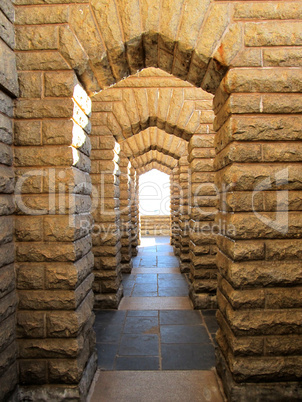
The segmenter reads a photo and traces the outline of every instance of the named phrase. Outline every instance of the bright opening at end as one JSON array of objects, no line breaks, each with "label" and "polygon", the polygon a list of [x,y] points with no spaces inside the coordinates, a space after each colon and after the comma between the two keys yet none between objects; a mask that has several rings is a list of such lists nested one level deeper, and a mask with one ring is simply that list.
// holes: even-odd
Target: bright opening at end
[{"label": "bright opening at end", "polygon": [[169,175],[159,171],[155,169],[143,174],[139,177],[139,207],[141,215],[170,215],[170,179]]}]

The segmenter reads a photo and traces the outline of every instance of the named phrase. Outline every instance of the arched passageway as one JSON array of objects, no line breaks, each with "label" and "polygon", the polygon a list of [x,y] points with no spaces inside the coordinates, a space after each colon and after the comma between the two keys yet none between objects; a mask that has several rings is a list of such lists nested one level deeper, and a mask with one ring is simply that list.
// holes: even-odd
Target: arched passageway
[{"label": "arched passageway", "polygon": [[[0,44],[4,62],[0,65],[1,169],[1,217],[4,230],[1,239],[3,290],[0,295],[1,329],[6,334],[0,350],[3,369],[0,373],[1,398],[18,394],[19,399],[84,400],[96,369],[96,359],[92,309],[94,304],[93,287],[97,305],[117,306],[122,294],[120,262],[131,270],[131,257],[137,253],[137,173],[131,162],[138,157],[146,164],[163,162],[158,153],[178,161],[176,166],[169,166],[175,187],[172,212],[176,230],[172,237],[173,245],[179,252],[182,269],[188,271],[192,283],[190,297],[197,309],[218,304],[217,365],[228,400],[301,399],[300,338],[301,180],[300,123],[301,61],[301,8],[297,1],[276,2],[190,1],[118,1],[93,0],[80,4],[69,1],[41,4],[36,0],[14,0],[16,18],[11,0],[0,4],[1,17],[7,29],[0,31]],[[187,154],[176,158],[177,149],[167,136],[158,136],[158,129],[187,142]],[[127,235],[121,243],[120,205],[122,204]],[[156,126],[158,140],[142,144]],[[158,78],[148,67],[161,69]],[[167,73],[174,76],[167,85]],[[140,77],[137,71],[146,69]]]}]

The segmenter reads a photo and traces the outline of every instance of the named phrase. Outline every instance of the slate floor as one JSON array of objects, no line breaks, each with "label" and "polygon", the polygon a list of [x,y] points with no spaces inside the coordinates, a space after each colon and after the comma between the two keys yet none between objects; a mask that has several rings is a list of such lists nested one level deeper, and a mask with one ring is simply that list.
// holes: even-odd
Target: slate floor
[{"label": "slate floor", "polygon": [[[157,237],[158,238],[145,237],[139,249],[138,256],[134,258],[134,266],[131,274],[125,275],[123,280],[124,290],[124,298],[118,311],[106,310],[96,311],[95,331],[96,330],[99,369],[108,371],[115,370],[209,370],[215,366],[214,339],[217,326],[214,310],[200,311],[193,310],[188,297],[188,283],[185,275],[180,273],[178,260],[173,253],[173,249],[169,244],[169,238]],[[151,307],[157,305],[156,309]]]}]

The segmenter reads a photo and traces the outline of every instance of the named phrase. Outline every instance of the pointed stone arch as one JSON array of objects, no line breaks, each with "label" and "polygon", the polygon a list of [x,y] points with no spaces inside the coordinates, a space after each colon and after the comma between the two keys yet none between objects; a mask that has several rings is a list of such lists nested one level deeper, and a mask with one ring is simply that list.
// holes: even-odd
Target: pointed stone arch
[{"label": "pointed stone arch", "polygon": [[[213,96],[199,88],[195,88],[191,85],[187,85],[181,80],[167,74],[162,75],[162,70],[156,69],[147,69],[145,73],[130,77],[121,82],[118,86],[104,90],[92,98],[92,126],[97,127],[108,126],[119,143],[150,127],[155,127],[188,141],[196,133],[205,131],[205,127],[212,127],[214,116],[212,101]],[[144,83],[151,86],[144,87]]]},{"label": "pointed stone arch", "polygon": [[154,169],[167,174],[170,175],[171,175],[172,170],[170,167],[166,166],[161,163],[157,161],[152,161],[141,167],[139,167],[136,169],[137,173],[139,176],[150,171]]},{"label": "pointed stone arch", "polygon": [[175,158],[178,159],[183,155],[187,155],[188,142],[182,139],[170,134],[168,134],[164,131],[155,127],[151,127],[131,137],[121,143],[121,148],[127,157],[136,157],[145,153],[151,150],[158,150],[158,151]]},{"label": "pointed stone arch", "polygon": [[135,158],[130,158],[131,163],[134,168],[138,168],[143,166],[151,162],[156,161],[169,168],[172,169],[178,164],[178,160],[170,156],[156,150],[151,150]]},{"label": "pointed stone arch", "polygon": [[[50,62],[65,69],[71,68],[75,70],[81,82],[89,93],[95,93],[147,67],[157,67],[210,92],[214,92],[231,62],[243,46],[241,25],[237,23],[230,23],[231,5],[227,3],[213,2],[209,0],[196,3],[189,0],[171,3],[164,1],[160,6],[158,0],[152,2],[144,0],[110,2],[103,0],[90,0],[87,4],[63,6],[48,8],[63,14],[59,21],[62,25],[39,29],[39,42],[28,44],[27,40],[33,29],[31,25],[21,26],[25,24],[33,24],[34,16],[31,15],[30,7],[18,10],[16,21],[19,25],[17,31],[17,50],[30,50],[39,46],[41,42],[48,43],[52,53],[46,57]],[[43,15],[41,20],[45,23],[51,17]],[[16,4],[24,4],[23,0],[17,0]],[[171,19],[171,9],[174,13]]]}]

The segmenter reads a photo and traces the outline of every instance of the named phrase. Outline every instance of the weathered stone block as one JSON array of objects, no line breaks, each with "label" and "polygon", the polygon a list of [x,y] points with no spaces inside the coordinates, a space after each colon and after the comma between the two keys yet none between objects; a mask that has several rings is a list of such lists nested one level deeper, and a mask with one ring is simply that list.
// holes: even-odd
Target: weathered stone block
[{"label": "weathered stone block", "polygon": [[226,277],[235,289],[250,287],[250,288],[268,286],[285,286],[288,284],[300,286],[301,280],[299,273],[299,265],[298,261],[266,261],[262,260],[261,264],[257,261],[252,261],[234,262],[219,251],[218,252],[216,258],[216,263],[222,276]]},{"label": "weathered stone block", "polygon": [[0,11],[0,38],[12,49],[13,49],[15,44],[14,31],[13,25],[6,15],[4,13]]},{"label": "weathered stone block", "polygon": [[[13,117],[13,107],[14,107],[12,98],[8,95],[4,93],[4,92],[0,90],[0,110],[1,112],[9,117]],[[8,88],[8,86],[7,84],[3,86]],[[17,77],[16,78],[17,80]]]},{"label": "weathered stone block", "polygon": [[13,239],[13,231],[14,227],[13,218],[10,216],[2,216],[4,217],[0,217],[0,224],[1,228],[0,239],[0,246],[4,244],[10,243]]},{"label": "weathered stone block", "polygon": [[47,361],[43,360],[19,360],[19,372],[20,380],[21,384],[45,384],[47,381]]},{"label": "weathered stone block", "polygon": [[6,320],[6,318],[14,314],[16,310],[17,302],[16,292],[12,291],[1,299],[0,308],[0,321],[2,324],[2,321]]},{"label": "weathered stone block", "polygon": [[16,50],[54,50],[58,48],[58,35],[59,31],[57,26],[45,25],[35,27],[29,26],[16,26]]},{"label": "weathered stone block", "polygon": [[[14,96],[18,96],[18,82],[16,64],[16,60],[14,52],[0,39],[0,57],[2,61],[0,68],[0,82],[1,86],[5,88],[8,91]],[[1,104],[3,99],[0,99],[0,109],[2,109]],[[11,112],[9,115],[11,116]],[[1,10],[0,13],[1,16]],[[0,23],[1,26],[1,20]]]},{"label": "weathered stone block", "polygon": [[274,22],[268,21],[270,22],[249,22],[245,24],[245,36],[244,38],[246,46],[297,46],[301,45],[302,41],[302,37],[300,28],[300,24],[298,21]]},{"label": "weathered stone block", "polygon": [[46,279],[45,284],[48,289],[75,289],[84,279],[87,275],[91,273],[93,265],[94,259],[93,253],[89,252],[89,253],[73,264],[67,263],[54,264],[50,263],[46,264],[45,269],[45,277]]},{"label": "weathered stone block", "polygon": [[68,23],[68,7],[65,5],[61,5],[55,4],[55,6],[47,5],[43,7],[36,6],[26,7],[18,7],[16,10],[15,23],[19,25],[36,25],[49,24]]},{"label": "weathered stone block", "polygon": [[16,254],[19,262],[23,262],[30,261],[34,262],[53,261],[64,261],[62,262],[71,261],[75,261],[81,258],[89,252],[91,248],[91,239],[89,235],[85,237],[72,243],[57,243],[53,242],[49,243],[35,243],[25,242],[16,244]]},{"label": "weathered stone block", "polygon": [[38,72],[19,72],[18,77],[19,81],[20,95],[21,98],[41,98],[42,92],[42,73]]},{"label": "weathered stone block", "polygon": [[29,100],[25,100],[21,99],[16,102],[15,113],[15,117],[25,119],[32,118],[36,119],[45,118],[68,118],[75,117],[74,114],[75,105],[72,99],[59,99]]},{"label": "weathered stone block", "polygon": [[13,131],[12,126],[12,121],[8,117],[4,115],[0,115],[0,128],[1,142],[5,143],[9,145],[12,144],[12,135]]},{"label": "weathered stone block", "polygon": [[21,52],[16,54],[16,59],[18,71],[39,70],[70,70],[70,67],[66,61],[59,52],[55,51],[39,52],[34,51],[30,52],[29,51],[25,52]]},{"label": "weathered stone block", "polygon": [[47,328],[47,337],[54,338],[66,338],[77,337],[81,332],[84,326],[93,315],[92,310],[94,300],[94,296],[91,291],[88,295],[77,309],[76,311],[72,312],[55,312],[55,311],[47,313],[46,330]]},{"label": "weathered stone block", "polygon": [[19,311],[17,315],[17,338],[43,338],[46,336],[46,332],[45,321],[46,317],[45,313],[33,311]]},{"label": "weathered stone block", "polygon": [[0,8],[6,16],[12,23],[14,22],[14,18],[15,14],[13,3],[12,4],[11,0],[3,0],[1,3]]},{"label": "weathered stone block", "polygon": [[4,244],[1,246],[0,261],[0,268],[6,265],[11,264],[14,260],[14,247],[13,243],[6,243],[8,244]]}]

